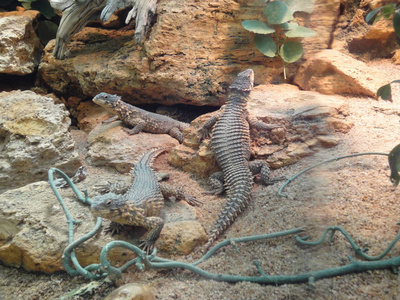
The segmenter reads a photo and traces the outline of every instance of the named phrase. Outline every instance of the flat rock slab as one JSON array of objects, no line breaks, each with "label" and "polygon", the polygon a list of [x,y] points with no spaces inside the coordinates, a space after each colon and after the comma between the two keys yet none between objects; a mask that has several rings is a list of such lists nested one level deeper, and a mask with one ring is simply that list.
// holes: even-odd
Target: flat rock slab
[{"label": "flat rock slab", "polygon": [[91,131],[88,136],[89,149],[88,154],[92,165],[97,166],[111,166],[116,168],[120,173],[128,173],[134,165],[137,159],[144,153],[151,149],[161,147],[173,147],[180,143],[177,140],[166,134],[154,134],[142,132],[131,136],[122,130],[124,126],[121,121],[117,121],[110,124],[100,124]]},{"label": "flat rock slab", "polygon": [[33,73],[36,68],[39,64],[43,47],[35,32],[34,23],[40,14],[38,11],[27,10],[28,11],[0,12],[0,73],[16,75],[24,75]]},{"label": "flat rock slab", "polygon": [[[37,271],[49,273],[64,270],[61,259],[63,251],[68,244],[68,235],[66,217],[61,207],[47,182],[42,181],[30,184],[21,188],[8,191],[0,195],[0,260],[7,265],[22,267],[30,271]],[[188,254],[197,246],[206,242],[207,236],[204,230],[196,218],[196,210],[185,203],[178,202],[174,205],[168,203],[162,212],[168,217],[161,235],[156,244],[158,250],[176,254]],[[103,230],[92,238],[76,248],[76,254],[79,262],[83,266],[99,262],[100,251],[106,244],[114,240],[123,240],[137,245],[140,235],[146,232],[136,227],[126,227],[122,233],[114,236],[105,234]],[[90,213],[88,207],[78,201],[71,189],[67,188],[60,191],[68,209],[75,220],[82,221],[74,228],[75,240],[93,229],[96,220]],[[112,264],[122,264],[133,258],[134,254],[123,248],[116,248],[111,250],[108,257]],[[89,196],[94,195],[94,191],[90,188],[99,182],[99,178],[93,176],[78,184],[81,189],[89,187]],[[105,220],[104,226],[108,224]]]},{"label": "flat rock slab", "polygon": [[307,90],[317,91],[323,94],[340,94],[363,95],[371,97],[376,97],[376,93],[379,87],[388,83],[387,75],[373,67],[369,67],[366,63],[353,58],[336,50],[327,49],[320,52],[308,60],[297,72],[294,82],[299,85],[302,89]]},{"label": "flat rock slab", "polygon": [[78,158],[78,154],[74,148],[74,142],[69,132],[71,121],[68,113],[63,104],[55,104],[52,98],[41,96],[31,91],[0,92],[0,191],[21,186],[34,181],[43,180],[47,177],[47,172],[50,167],[57,167],[70,174],[74,174],[81,163]]}]

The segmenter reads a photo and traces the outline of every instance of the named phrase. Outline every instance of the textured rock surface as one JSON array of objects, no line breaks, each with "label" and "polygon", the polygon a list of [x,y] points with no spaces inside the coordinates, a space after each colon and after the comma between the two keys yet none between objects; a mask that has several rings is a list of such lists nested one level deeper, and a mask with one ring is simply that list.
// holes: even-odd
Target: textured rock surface
[{"label": "textured rock surface", "polygon": [[324,94],[345,94],[362,95],[374,97],[379,87],[387,83],[387,79],[385,74],[375,68],[367,66],[366,64],[340,52],[335,50],[325,50],[320,52],[316,55],[300,68],[294,80],[302,89],[317,91]]},{"label": "textured rock surface", "polygon": [[26,11],[20,12],[15,11],[13,12],[0,12],[0,73],[3,73],[15,75],[24,75],[32,73],[39,64],[43,47],[34,30],[36,20],[40,13],[36,11]]},{"label": "textured rock surface", "polygon": [[[240,21],[254,19],[264,20],[263,11],[265,4],[264,0],[250,1],[219,0],[213,2],[192,0],[186,1],[163,1],[159,2],[157,10],[158,14],[156,22],[150,30],[143,44],[136,45],[133,40],[134,31],[108,30],[97,28],[84,28],[68,46],[69,53],[64,61],[55,60],[51,53],[53,44],[49,43],[45,50],[45,55],[40,66],[40,74],[43,79],[56,93],[71,94],[81,97],[93,96],[100,92],[117,93],[131,103],[143,103],[156,102],[164,104],[184,103],[198,105],[210,105],[219,106],[224,101],[226,89],[238,72],[249,67],[254,69],[256,76],[256,83],[275,82],[283,82],[283,71],[281,62],[276,59],[270,59],[259,52],[254,45],[253,40],[254,34],[245,30]],[[307,22],[317,31],[321,33],[316,40],[306,38],[303,43],[311,43],[309,49],[326,48],[331,38],[327,28],[333,28],[338,13],[336,0],[331,4],[321,0],[316,3],[316,14]],[[318,21],[322,11],[329,11],[328,16],[322,21]],[[296,65],[291,64],[288,68],[288,73],[294,73]]]},{"label": "textured rock surface", "polygon": [[[272,129],[271,133],[251,131],[253,156],[257,158],[265,158],[272,167],[277,168],[297,162],[300,158],[311,155],[321,148],[330,148],[340,143],[338,132],[345,133],[351,129],[352,123],[346,120],[347,110],[347,105],[344,98],[337,96],[326,96],[313,92],[299,91],[297,87],[290,85],[261,85],[254,88],[248,107],[250,113],[266,123],[281,123],[285,128]],[[191,127],[184,132],[185,136],[184,143],[174,148],[169,157],[169,162],[175,166],[203,177],[213,173],[218,168],[211,151],[208,140],[204,140],[200,144],[197,135],[197,129],[214,113],[210,113],[193,121]]]},{"label": "textured rock surface", "polygon": [[[18,189],[8,191],[0,194],[0,261],[8,265],[24,268],[31,271],[39,271],[49,273],[55,272],[63,269],[61,258],[62,252],[68,243],[68,239],[66,218],[48,183],[44,182],[36,182]],[[187,254],[207,239],[204,229],[196,220],[196,214],[195,209],[184,203],[179,202],[174,205],[166,205],[163,211],[166,217],[166,225],[156,245],[160,250],[171,251],[176,254]],[[78,260],[82,266],[98,262],[101,249],[107,243],[117,239],[137,244],[141,234],[145,232],[129,227],[120,234],[111,236],[103,231],[77,248],[76,252]],[[95,222],[89,211],[89,208],[80,203],[70,189],[64,189],[60,192],[71,214],[75,219],[83,222],[74,228],[75,239],[92,230]],[[123,248],[116,248],[111,251],[108,257],[113,264],[124,263],[134,257],[131,252]],[[78,188],[88,189],[89,196],[94,195],[93,186],[106,178],[100,178],[93,176],[78,184]]]},{"label": "textured rock surface", "polygon": [[21,186],[31,182],[46,179],[49,167],[57,167],[70,174],[74,174],[79,166],[78,154],[74,151],[74,143],[69,132],[70,121],[68,113],[62,104],[55,104],[52,98],[40,96],[30,91],[17,91],[0,93],[0,191]]},{"label": "textured rock surface", "polygon": [[122,121],[117,121],[106,125],[100,124],[88,135],[89,149],[88,154],[92,165],[99,166],[111,166],[116,168],[119,172],[124,173],[129,172],[140,155],[153,148],[162,147],[172,147],[178,144],[177,140],[166,134],[153,134],[141,132],[141,133],[134,135],[130,135],[122,130]]}]

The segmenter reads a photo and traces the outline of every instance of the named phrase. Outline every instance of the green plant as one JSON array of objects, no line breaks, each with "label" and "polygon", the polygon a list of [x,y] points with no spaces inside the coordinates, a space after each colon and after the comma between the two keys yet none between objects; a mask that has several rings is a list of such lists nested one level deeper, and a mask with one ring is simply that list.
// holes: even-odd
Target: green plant
[{"label": "green plant", "polygon": [[302,38],[315,36],[316,32],[293,21],[293,14],[297,11],[302,11],[307,13],[311,13],[313,9],[313,0],[283,0],[281,1],[274,1],[267,4],[264,11],[267,23],[256,20],[246,20],[242,22],[242,26],[247,30],[255,33],[254,42],[258,50],[268,57],[280,56],[284,65],[284,76],[286,80],[286,72],[285,68],[286,64],[295,62],[300,59],[304,52],[303,48],[301,43],[292,38]]},{"label": "green plant", "polygon": [[[367,23],[373,23],[383,17],[389,19],[393,14],[393,27],[398,38],[400,38],[400,6],[396,7],[397,4],[391,3],[384,6],[375,9],[368,13],[365,19]],[[380,87],[377,91],[377,98],[381,97],[383,101],[384,100],[392,101],[391,84],[394,83],[400,83],[400,80],[394,80],[387,84]]]}]

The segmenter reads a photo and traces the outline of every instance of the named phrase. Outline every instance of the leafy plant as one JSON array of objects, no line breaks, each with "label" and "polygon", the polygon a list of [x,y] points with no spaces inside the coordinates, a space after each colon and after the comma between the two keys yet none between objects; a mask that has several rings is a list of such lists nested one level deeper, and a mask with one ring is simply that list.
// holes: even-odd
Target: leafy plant
[{"label": "leafy plant", "polygon": [[297,11],[301,11],[311,13],[313,9],[313,0],[283,0],[279,1],[268,2],[264,10],[264,14],[268,23],[256,20],[246,20],[241,23],[243,27],[247,30],[255,33],[254,42],[259,51],[268,57],[280,56],[284,64],[284,76],[286,80],[286,64],[295,62],[301,58],[304,52],[301,42],[289,39],[292,38],[302,38],[315,36],[316,32],[293,21],[293,14]]},{"label": "leafy plant", "polygon": [[49,0],[18,0],[25,9],[30,10],[30,9],[39,11],[45,17],[50,20],[52,18],[56,15],[53,8],[50,5]]},{"label": "leafy plant", "polygon": [[[384,6],[375,9],[368,13],[365,20],[369,23],[373,23],[383,17],[389,19],[393,14],[393,26],[396,34],[400,39],[400,5],[398,8],[395,3],[391,3]],[[400,83],[400,80],[395,80],[390,82],[390,83],[380,87],[377,92],[377,98],[381,97],[383,101],[384,100],[392,101],[391,84],[394,83]]]}]

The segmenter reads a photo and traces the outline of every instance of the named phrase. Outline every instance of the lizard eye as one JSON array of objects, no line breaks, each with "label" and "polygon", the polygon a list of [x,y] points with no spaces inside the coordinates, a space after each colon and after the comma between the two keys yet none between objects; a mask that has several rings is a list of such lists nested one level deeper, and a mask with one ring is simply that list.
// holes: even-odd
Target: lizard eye
[{"label": "lizard eye", "polygon": [[110,200],[109,199],[106,203],[106,205],[109,205],[107,206],[111,205],[112,201]]}]

